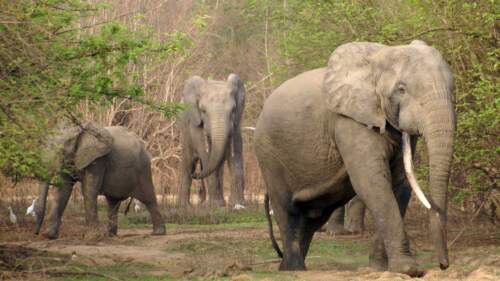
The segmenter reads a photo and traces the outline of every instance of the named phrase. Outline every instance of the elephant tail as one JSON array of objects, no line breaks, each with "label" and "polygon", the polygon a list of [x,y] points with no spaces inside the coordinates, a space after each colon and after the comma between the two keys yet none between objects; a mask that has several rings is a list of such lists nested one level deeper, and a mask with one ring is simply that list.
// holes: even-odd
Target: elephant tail
[{"label": "elephant tail", "polygon": [[133,200],[133,197],[130,197],[130,199],[124,211],[124,213],[125,217],[128,213],[130,209],[131,204]]},{"label": "elephant tail", "polygon": [[279,257],[279,258],[283,258],[283,254],[274,236],[272,222],[269,205],[269,195],[266,191],[265,195],[264,204],[266,215],[268,222],[269,232],[272,244],[274,249]]}]

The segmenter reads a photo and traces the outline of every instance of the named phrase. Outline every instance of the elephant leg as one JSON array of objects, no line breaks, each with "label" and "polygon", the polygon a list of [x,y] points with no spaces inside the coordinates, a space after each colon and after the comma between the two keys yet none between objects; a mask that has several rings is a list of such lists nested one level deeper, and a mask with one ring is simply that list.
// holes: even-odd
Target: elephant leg
[{"label": "elephant leg", "polygon": [[86,222],[90,229],[97,229],[99,224],[98,220],[97,203],[97,197],[100,190],[102,188],[102,184],[105,171],[105,167],[104,162],[100,159],[91,164],[85,169],[82,182],[82,186],[86,218]]},{"label": "elephant leg", "polygon": [[[402,156],[402,152],[398,152],[391,162],[391,171],[394,194],[397,201],[401,217],[404,218],[411,195],[411,188],[406,178]],[[380,234],[378,232],[373,244],[373,248],[370,254],[370,266],[380,270],[386,270],[388,265],[388,259],[383,240],[380,238]],[[408,241],[407,251],[410,255],[410,247]],[[411,151],[415,151],[415,147],[413,147]]]},{"label": "elephant leg", "polygon": [[338,147],[347,169],[353,187],[356,193],[367,206],[373,217],[379,234],[382,238],[388,258],[389,270],[414,276],[419,274],[415,260],[409,250],[409,245],[398,203],[393,191],[391,172],[388,161],[391,157],[391,147],[380,134],[368,129],[364,126],[359,125],[348,119],[339,119],[336,125],[335,135]]},{"label": "elephant leg", "polygon": [[152,235],[165,235],[166,233],[165,223],[161,214],[158,207],[156,200],[152,200],[150,201],[140,201],[147,207],[148,211],[150,214],[153,225],[153,230]]},{"label": "elephant leg", "polygon": [[279,270],[289,271],[304,270],[306,269],[305,264],[305,256],[314,232],[306,235],[305,230],[306,228],[305,217],[299,213],[291,212],[273,204],[273,209],[275,213],[279,227],[281,236],[283,243],[283,258],[279,267]]},{"label": "elephant leg", "polygon": [[347,219],[345,224],[345,228],[352,233],[363,233],[364,229],[364,219],[366,210],[366,206],[363,202],[359,197],[354,197],[347,205]]},{"label": "elephant leg", "polygon": [[231,176],[231,191],[229,199],[229,203],[232,207],[236,204],[244,204],[244,170],[242,152],[242,144],[241,133],[238,126],[238,131],[236,129],[232,139],[232,156],[231,153],[231,149],[228,149],[229,154],[227,158],[228,160],[228,164]]},{"label": "elephant leg", "polygon": [[351,233],[344,228],[345,208],[344,206],[341,206],[334,211],[331,216],[326,227],[326,230],[327,234],[332,235],[342,235],[349,234]]},{"label": "elephant leg", "polygon": [[[306,226],[305,227],[301,245],[303,246],[302,252],[305,258],[307,255],[311,242],[316,231],[318,231],[333,215],[334,211],[334,207],[330,207],[323,210],[321,215],[317,218],[308,218],[306,222]],[[341,207],[337,208],[338,209]]]},{"label": "elephant leg", "polygon": [[191,174],[194,169],[195,165],[192,160],[192,150],[188,147],[184,147],[183,154],[181,162],[180,181],[177,200],[177,205],[180,207],[185,207],[189,206],[190,198],[190,191],[192,183],[192,179]]},{"label": "elephant leg", "polygon": [[45,231],[44,236],[50,239],[56,239],[59,234],[59,229],[61,224],[62,216],[64,212],[72,192],[73,186],[75,182],[71,178],[67,176],[63,176],[62,183],[62,187],[56,187],[55,190],[54,204],[50,213],[49,222],[46,232]]},{"label": "elephant leg", "polygon": [[210,207],[221,207],[225,205],[225,203],[223,191],[223,179],[224,167],[223,163],[222,163],[219,168],[215,170],[213,174],[209,177],[209,188],[208,190],[209,194],[209,198],[208,203]]},{"label": "elephant leg", "polygon": [[146,206],[150,214],[153,226],[153,235],[165,235],[166,233],[165,223],[163,218],[159,210],[159,206],[158,205],[151,174],[151,169],[148,167],[142,174],[140,182],[140,188],[137,193],[133,196]]},{"label": "elephant leg", "polygon": [[108,235],[111,236],[115,236],[117,235],[118,223],[118,213],[121,201],[122,200],[115,199],[107,196],[106,199],[108,207]]},{"label": "elephant leg", "polygon": [[202,204],[206,202],[207,196],[207,192],[205,183],[205,179],[200,179],[200,185],[198,193],[199,200],[199,204]]}]

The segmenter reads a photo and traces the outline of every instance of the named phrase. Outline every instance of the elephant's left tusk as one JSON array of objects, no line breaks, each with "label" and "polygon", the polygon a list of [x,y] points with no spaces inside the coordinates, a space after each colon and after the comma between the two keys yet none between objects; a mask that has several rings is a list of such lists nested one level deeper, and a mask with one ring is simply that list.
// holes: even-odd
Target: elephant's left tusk
[{"label": "elephant's left tusk", "polygon": [[407,178],[412,189],[415,193],[417,197],[427,209],[431,209],[431,205],[425,196],[418,183],[414,174],[412,162],[412,155],[411,148],[410,137],[407,133],[403,132],[402,139],[403,159],[405,171]]}]

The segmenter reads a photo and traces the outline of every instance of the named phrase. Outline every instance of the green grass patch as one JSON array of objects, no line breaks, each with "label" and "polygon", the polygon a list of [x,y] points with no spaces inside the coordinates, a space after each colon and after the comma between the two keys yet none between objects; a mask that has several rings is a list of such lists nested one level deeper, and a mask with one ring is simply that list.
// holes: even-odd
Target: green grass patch
[{"label": "green grass patch", "polygon": [[[169,224],[188,225],[215,225],[228,224],[251,225],[263,225],[266,221],[264,211],[256,207],[248,207],[247,209],[235,211],[224,208],[213,209],[203,208],[199,208],[179,209],[173,208],[165,210],[162,213],[165,219]],[[128,227],[146,227],[151,224],[150,214],[146,211],[143,211],[138,214],[131,212],[126,216],[121,215],[119,218],[121,226]]]},{"label": "green grass patch", "polygon": [[327,264],[333,264],[340,269],[353,269],[363,265],[368,265],[368,257],[370,246],[370,242],[366,240],[345,240],[323,239],[316,239],[312,241],[306,262],[309,266]]},{"label": "green grass patch", "polygon": [[227,237],[223,239],[186,240],[167,246],[163,250],[167,252],[180,252],[189,254],[194,256],[217,255],[217,256],[221,255],[227,258],[231,257],[242,260],[269,259],[275,258],[276,255],[271,245],[270,240],[261,238],[242,239],[242,238]]}]

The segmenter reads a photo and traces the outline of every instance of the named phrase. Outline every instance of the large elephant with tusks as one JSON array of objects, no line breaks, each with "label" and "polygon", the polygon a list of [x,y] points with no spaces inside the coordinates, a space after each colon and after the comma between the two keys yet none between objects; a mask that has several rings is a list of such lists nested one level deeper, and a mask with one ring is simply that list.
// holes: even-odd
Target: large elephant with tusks
[{"label": "large elephant with tusks", "polygon": [[[327,67],[306,72],[287,81],[277,88],[267,100],[257,122],[255,133],[255,150],[277,221],[283,243],[281,270],[304,270],[306,256],[314,234],[328,219],[334,210],[344,205],[357,194],[366,205],[373,217],[377,231],[369,264],[381,269],[404,273],[414,276],[420,274],[407,237],[403,220],[410,196],[410,186],[430,212],[430,232],[440,267],[444,269],[449,266],[446,232],[447,208],[447,190],[453,151],[455,116],[453,101],[454,84],[450,68],[437,50],[418,40],[408,45],[390,46],[374,43],[358,42],[341,45],[331,55]],[[428,200],[419,188],[411,166],[412,151],[419,135],[423,135],[429,156],[430,195]]]}]

